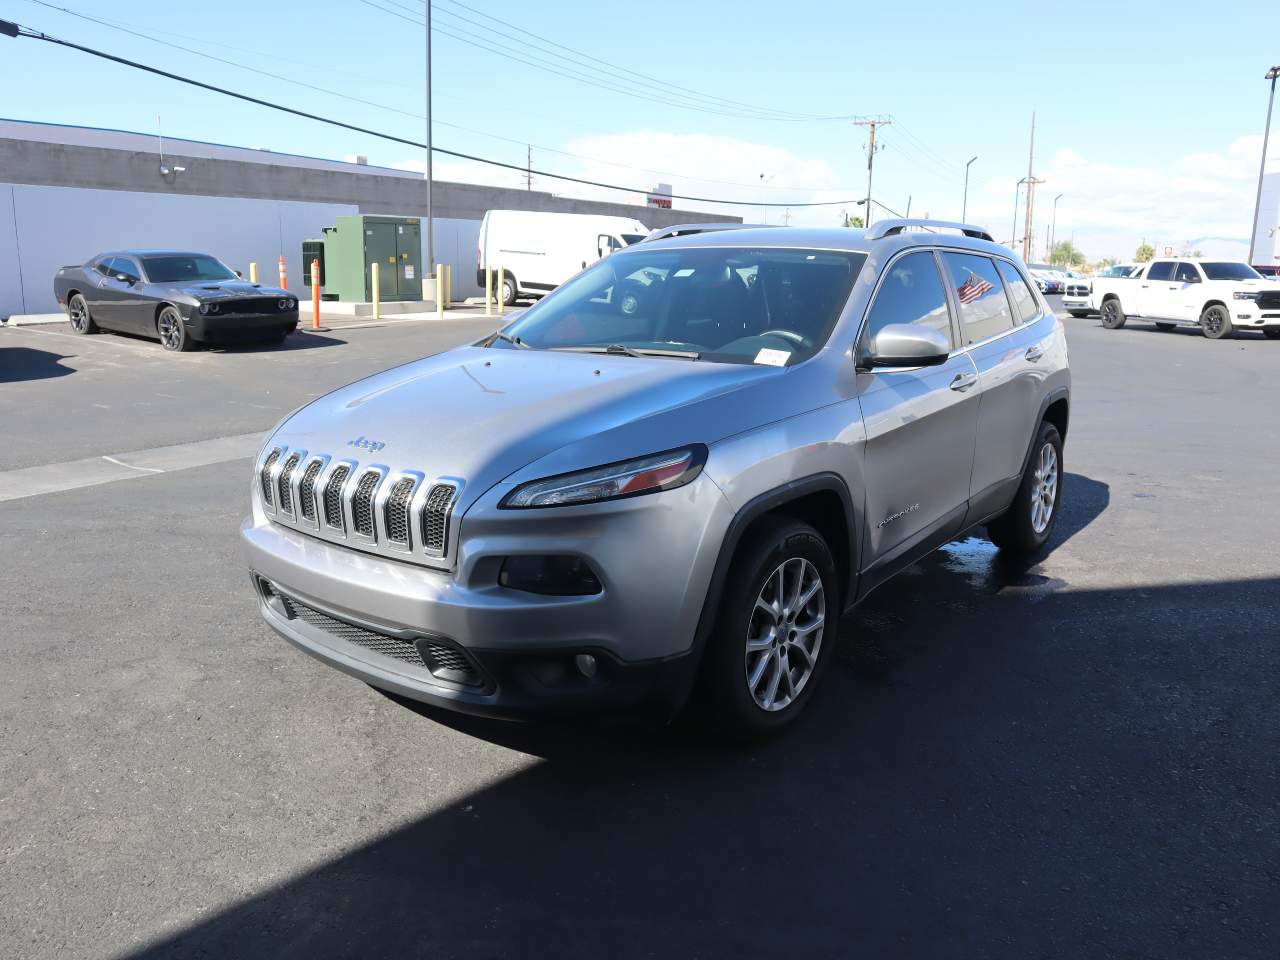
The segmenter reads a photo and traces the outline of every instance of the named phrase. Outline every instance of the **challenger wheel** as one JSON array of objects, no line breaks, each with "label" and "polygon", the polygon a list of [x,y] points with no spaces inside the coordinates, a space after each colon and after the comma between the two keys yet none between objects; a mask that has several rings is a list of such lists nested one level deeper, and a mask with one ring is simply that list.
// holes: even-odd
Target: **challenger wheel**
[{"label": "challenger wheel", "polygon": [[1223,339],[1231,336],[1233,329],[1229,313],[1225,307],[1217,304],[1206,307],[1201,316],[1200,323],[1205,337],[1212,339]]},{"label": "challenger wheel", "polygon": [[156,323],[158,335],[163,348],[170,351],[181,352],[192,351],[195,347],[195,342],[191,337],[183,319],[178,310],[171,306],[166,306],[161,310]]},{"label": "challenger wheel", "polygon": [[68,302],[68,318],[71,326],[76,333],[85,335],[97,333],[99,329],[92,318],[86,300],[79,294],[74,294]]},{"label": "challenger wheel", "polygon": [[1002,551],[1023,556],[1034,556],[1043,548],[1051,535],[1059,514],[1063,485],[1063,444],[1057,428],[1051,423],[1043,422],[1037,434],[1032,455],[1013,501],[1006,513],[987,525],[989,537]]},{"label": "challenger wheel", "polygon": [[721,733],[736,739],[751,739],[780,730],[795,720],[810,700],[833,654],[838,634],[839,606],[835,565],[826,542],[814,528],[800,521],[780,517],[761,520],[739,547],[729,573],[706,663],[706,686],[713,725]]},{"label": "challenger wheel", "polygon": [[1118,299],[1113,298],[1105,301],[1101,308],[1101,322],[1105,329],[1120,329],[1125,325],[1126,317],[1120,306]]}]

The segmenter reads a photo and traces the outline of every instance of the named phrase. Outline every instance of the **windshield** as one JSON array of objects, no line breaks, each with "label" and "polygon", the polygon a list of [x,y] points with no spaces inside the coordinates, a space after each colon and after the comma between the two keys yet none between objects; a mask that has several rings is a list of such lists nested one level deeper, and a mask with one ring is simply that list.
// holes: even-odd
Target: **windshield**
[{"label": "windshield", "polygon": [[634,234],[628,234],[624,233],[620,237],[627,246],[632,245],[640,242],[644,239],[644,235]]},{"label": "windshield", "polygon": [[1262,279],[1261,275],[1250,266],[1242,262],[1218,262],[1214,263],[1204,262],[1201,266],[1209,280],[1243,280]]},{"label": "windshield", "polygon": [[151,283],[173,283],[228,280],[236,278],[236,274],[214,257],[206,255],[180,255],[143,258],[142,263]]},{"label": "windshield", "polygon": [[[634,352],[665,351],[712,361],[783,365],[810,357],[826,343],[865,259],[865,254],[799,249],[723,249],[700,247],[652,250],[641,244],[635,251],[610,257],[576,277],[526,312],[506,332],[523,346],[550,349],[625,347]],[[515,346],[508,340],[494,340],[493,346]]]}]

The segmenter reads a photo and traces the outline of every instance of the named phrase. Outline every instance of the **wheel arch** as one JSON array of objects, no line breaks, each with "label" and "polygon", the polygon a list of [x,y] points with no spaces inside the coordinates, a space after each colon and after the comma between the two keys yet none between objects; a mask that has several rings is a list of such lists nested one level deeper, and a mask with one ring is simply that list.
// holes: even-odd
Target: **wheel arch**
[{"label": "wheel arch", "polygon": [[1211,307],[1216,306],[1220,306],[1228,311],[1228,320],[1230,320],[1230,308],[1221,298],[1216,298],[1208,300],[1204,303],[1200,312],[1201,316]]},{"label": "wheel arch", "polygon": [[1031,436],[1028,440],[1027,448],[1019,477],[1024,476],[1034,454],[1036,438],[1042,423],[1049,422],[1054,425],[1065,445],[1070,411],[1070,395],[1068,386],[1061,386],[1047,394],[1041,402],[1040,410]]}]

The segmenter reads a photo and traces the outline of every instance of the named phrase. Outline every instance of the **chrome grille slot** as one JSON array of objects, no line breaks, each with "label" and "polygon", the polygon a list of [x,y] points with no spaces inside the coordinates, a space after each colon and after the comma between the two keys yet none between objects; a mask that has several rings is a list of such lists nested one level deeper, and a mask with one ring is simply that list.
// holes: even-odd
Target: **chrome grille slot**
[{"label": "chrome grille slot", "polygon": [[294,510],[291,482],[292,475],[301,458],[301,453],[294,451],[286,460],[280,472],[278,481],[279,497],[279,505],[281,510],[286,513],[292,515]]},{"label": "chrome grille slot", "polygon": [[343,513],[342,490],[351,470],[350,466],[343,464],[335,468],[326,485],[324,494],[325,512],[325,521],[328,527],[341,531],[345,531],[345,523]]},{"label": "chrome grille slot", "polygon": [[279,458],[282,452],[281,448],[274,448],[263,464],[260,474],[260,483],[262,496],[265,504],[273,507],[275,502],[274,493],[274,488],[271,476],[272,468]]},{"label": "chrome grille slot", "polygon": [[309,463],[303,474],[299,487],[299,499],[298,510],[303,518],[313,523],[316,521],[315,481],[324,465],[324,460],[317,459]]},{"label": "chrome grille slot", "polygon": [[456,489],[452,484],[436,484],[430,491],[421,512],[421,522],[423,547],[429,555],[442,556],[447,552],[448,542],[448,525]]},{"label": "chrome grille slot", "polygon": [[387,498],[384,510],[384,522],[388,541],[411,548],[411,538],[408,505],[417,480],[412,477],[404,477],[394,483]]},{"label": "chrome grille slot", "polygon": [[377,470],[368,470],[360,477],[352,497],[352,518],[353,528],[356,533],[371,540],[376,540],[373,506],[373,497],[382,475]]}]

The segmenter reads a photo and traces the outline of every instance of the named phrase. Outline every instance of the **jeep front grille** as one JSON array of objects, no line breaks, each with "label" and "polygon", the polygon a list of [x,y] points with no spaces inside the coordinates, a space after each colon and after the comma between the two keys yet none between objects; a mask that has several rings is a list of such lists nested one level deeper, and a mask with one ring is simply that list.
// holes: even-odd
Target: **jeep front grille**
[{"label": "jeep front grille", "polygon": [[271,472],[274,465],[278,460],[282,452],[280,448],[274,448],[264,462],[260,474],[260,482],[263,499],[268,506],[273,506],[275,502]]},{"label": "jeep front grille", "polygon": [[384,519],[388,541],[411,548],[411,539],[408,504],[416,482],[413,477],[404,477],[394,483],[387,498]]},{"label": "jeep front grille", "polygon": [[286,460],[279,476],[279,504],[282,511],[289,514],[293,513],[293,502],[291,482],[292,475],[300,459],[300,454],[295,451]]},{"label": "jeep front grille", "polygon": [[325,521],[328,527],[341,531],[345,531],[345,523],[343,515],[343,488],[350,473],[350,467],[344,464],[335,468],[329,479],[325,488],[324,500],[325,504]]},{"label": "jeep front grille", "polygon": [[304,519],[314,523],[317,517],[315,494],[315,481],[324,464],[323,460],[317,459],[309,463],[302,477],[299,487],[299,500],[298,509]]},{"label": "jeep front grille", "polygon": [[448,484],[436,484],[430,491],[422,510],[421,522],[424,548],[432,555],[442,556],[447,552],[449,519],[456,488]]},{"label": "jeep front grille", "polygon": [[471,687],[488,686],[485,674],[474,660],[458,646],[440,639],[423,637],[403,638],[385,634],[332,617],[277,590],[265,580],[260,580],[263,591],[268,598],[278,598],[287,619],[301,621],[334,637],[376,654],[426,669],[437,680],[450,684]]},{"label": "jeep front grille", "polygon": [[369,470],[362,475],[356,487],[352,500],[352,516],[353,528],[357,533],[370,539],[376,539],[373,508],[373,497],[382,475],[377,470]]}]

